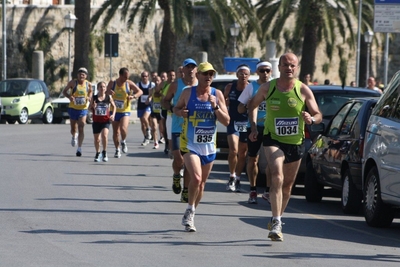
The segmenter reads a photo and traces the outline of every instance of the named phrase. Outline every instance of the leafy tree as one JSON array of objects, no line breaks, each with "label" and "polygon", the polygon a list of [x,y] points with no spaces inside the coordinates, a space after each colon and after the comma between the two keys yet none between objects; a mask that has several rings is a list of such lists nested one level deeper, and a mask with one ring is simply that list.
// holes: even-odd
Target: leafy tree
[{"label": "leafy tree", "polygon": [[[156,14],[156,5],[157,2],[163,12],[163,24],[160,44],[159,49],[159,61],[158,72],[169,70],[174,68],[174,60],[176,52],[176,45],[178,38],[186,35],[191,36],[193,29],[193,11],[192,0],[139,0],[132,8],[133,0],[110,0],[105,2],[92,18],[92,28],[96,25],[103,13],[106,12],[102,25],[105,28],[116,13],[120,6],[122,6],[121,13],[121,20],[125,21],[127,18],[127,27],[131,28],[136,17],[140,14],[139,21],[139,29],[142,33],[147,26],[147,22]],[[235,0],[231,1],[231,5],[228,5],[227,0],[206,0],[201,3],[205,6],[212,22],[218,42],[224,44],[227,40],[227,33],[225,25],[234,21],[243,21],[243,18],[249,17],[254,19],[251,6],[246,0]]]},{"label": "leafy tree", "polygon": [[[331,60],[337,40],[337,33],[341,36],[344,44],[347,44],[350,48],[354,48],[356,43],[356,35],[353,31],[357,18],[358,2],[351,0],[329,0],[325,1],[317,0],[283,0],[279,1],[271,0],[261,0],[256,6],[257,12],[257,16],[261,21],[261,29],[269,29],[260,35],[258,40],[265,40],[268,38],[275,40],[279,43],[279,40],[283,35],[290,46],[285,48],[291,50],[295,53],[301,53],[301,68],[300,77],[304,77],[308,73],[313,74],[315,70],[315,63],[317,49],[323,40],[325,43],[325,52],[329,60]],[[290,19],[294,19],[294,29],[288,31],[285,27]],[[365,14],[370,9],[373,0],[366,0],[364,4],[366,8]],[[362,22],[368,25],[368,20]]]}]

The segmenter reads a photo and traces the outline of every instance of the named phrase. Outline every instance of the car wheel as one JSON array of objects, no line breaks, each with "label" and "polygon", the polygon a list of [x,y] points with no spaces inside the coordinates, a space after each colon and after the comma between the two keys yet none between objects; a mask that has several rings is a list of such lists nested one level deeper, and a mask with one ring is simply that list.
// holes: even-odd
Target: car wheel
[{"label": "car wheel", "polygon": [[20,113],[20,115],[17,120],[19,124],[26,124],[28,121],[29,117],[28,110],[25,108],[23,108]]},{"label": "car wheel", "polygon": [[49,107],[48,107],[45,112],[43,116],[43,123],[47,124],[51,124],[53,121],[53,112],[51,108]]},{"label": "car wheel", "polygon": [[343,212],[347,214],[355,214],[359,212],[361,206],[362,200],[362,191],[358,190],[356,186],[353,182],[349,169],[347,169],[344,173],[342,179],[342,197],[341,195],[342,208]]},{"label": "car wheel", "polygon": [[52,123],[60,124],[62,122],[63,118],[59,117],[53,117],[53,119]]},{"label": "car wheel", "polygon": [[369,172],[367,176],[364,191],[364,213],[365,219],[368,225],[374,227],[385,227],[389,226],[392,222],[394,217],[394,209],[384,203],[381,198],[381,194],[379,176],[377,169],[375,165]]},{"label": "car wheel", "polygon": [[304,183],[304,187],[306,200],[309,202],[319,202],[322,200],[323,190],[323,185],[322,185],[318,183],[316,174],[311,162],[311,161],[307,163],[307,165]]}]

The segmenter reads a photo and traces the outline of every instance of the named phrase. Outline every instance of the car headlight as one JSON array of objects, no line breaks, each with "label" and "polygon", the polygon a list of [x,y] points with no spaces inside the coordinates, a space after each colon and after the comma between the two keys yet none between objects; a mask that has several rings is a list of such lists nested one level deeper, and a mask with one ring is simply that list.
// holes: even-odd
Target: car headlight
[{"label": "car headlight", "polygon": [[20,102],[20,98],[17,98],[13,99],[11,103],[14,104]]}]

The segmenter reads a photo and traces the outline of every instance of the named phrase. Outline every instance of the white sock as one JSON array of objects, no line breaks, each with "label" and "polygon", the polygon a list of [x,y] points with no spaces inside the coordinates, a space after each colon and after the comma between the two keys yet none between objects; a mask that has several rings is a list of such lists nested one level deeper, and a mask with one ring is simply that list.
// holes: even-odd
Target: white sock
[{"label": "white sock", "polygon": [[240,181],[240,176],[236,176],[236,180],[239,181]]},{"label": "white sock", "polygon": [[231,178],[235,178],[236,177],[235,173],[231,174],[230,175]]},{"label": "white sock", "polygon": [[193,205],[188,204],[187,209],[189,209],[193,211],[194,213],[195,209],[195,206]]},{"label": "white sock", "polygon": [[280,221],[281,221],[281,216],[275,216],[277,217],[273,217],[273,221],[274,219]]}]

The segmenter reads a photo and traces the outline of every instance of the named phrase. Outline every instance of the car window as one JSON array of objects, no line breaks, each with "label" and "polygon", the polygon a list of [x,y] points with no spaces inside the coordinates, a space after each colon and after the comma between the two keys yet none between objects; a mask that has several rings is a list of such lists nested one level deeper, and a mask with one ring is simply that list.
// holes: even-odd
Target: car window
[{"label": "car window", "polygon": [[337,114],[332,120],[331,124],[328,130],[329,137],[330,136],[335,136],[339,134],[339,129],[341,129],[341,126],[346,115],[349,109],[351,108],[352,104],[353,103],[349,103],[344,106],[341,109]]},{"label": "car window", "polygon": [[211,87],[213,87],[222,91],[223,92],[227,84],[231,83],[234,80],[229,80],[231,81],[214,81],[211,83]]},{"label": "car window", "polygon": [[354,122],[357,117],[357,116],[362,105],[362,103],[358,102],[353,105],[345,118],[341,128],[340,135],[349,135],[352,128]]},{"label": "car window", "polygon": [[28,89],[28,93],[33,93],[35,94],[43,92],[43,88],[41,87],[40,83],[39,83],[36,81],[32,81],[29,85]]},{"label": "car window", "polygon": [[[363,96],[367,96],[364,91],[359,93],[355,92],[351,92],[344,90],[339,91],[338,89],[333,91],[326,91],[322,92],[318,91],[314,92],[314,95],[319,108],[322,113],[324,118],[330,118],[335,115],[342,105],[346,103],[350,99],[357,97]],[[371,96],[376,95],[375,93],[371,91]]]},{"label": "car window", "polygon": [[399,103],[400,83],[400,79],[399,79],[392,81],[390,85],[389,86],[394,89],[389,92],[386,92],[384,96],[382,97],[381,101],[378,102],[374,110],[373,109],[373,114],[384,118],[388,118],[392,117],[395,121],[400,121],[400,110]]}]

